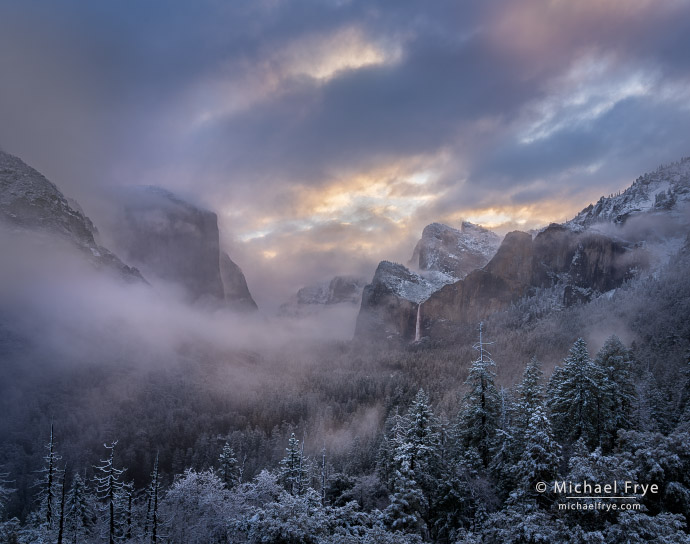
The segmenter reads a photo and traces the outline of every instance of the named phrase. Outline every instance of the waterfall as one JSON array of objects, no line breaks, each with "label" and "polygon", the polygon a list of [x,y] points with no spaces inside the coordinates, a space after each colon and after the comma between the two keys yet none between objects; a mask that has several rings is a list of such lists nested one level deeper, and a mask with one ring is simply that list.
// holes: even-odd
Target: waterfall
[{"label": "waterfall", "polygon": [[422,304],[421,302],[418,304],[416,320],[415,337],[415,342],[417,342],[421,340],[421,308]]}]

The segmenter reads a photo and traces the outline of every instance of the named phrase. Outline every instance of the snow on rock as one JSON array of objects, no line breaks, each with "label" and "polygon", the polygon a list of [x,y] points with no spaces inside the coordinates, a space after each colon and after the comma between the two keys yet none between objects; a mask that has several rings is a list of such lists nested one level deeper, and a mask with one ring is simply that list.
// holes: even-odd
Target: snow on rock
[{"label": "snow on rock", "polygon": [[435,271],[417,274],[411,271],[403,265],[382,260],[377,269],[371,284],[383,286],[393,294],[404,299],[418,304],[424,301],[433,293],[445,285],[452,283],[458,280],[447,274]]},{"label": "snow on rock", "polygon": [[606,197],[601,197],[597,203],[584,209],[574,218],[565,224],[575,230],[582,230],[598,223],[605,222],[620,224],[624,223],[630,216],[644,212],[666,211],[678,209],[682,204],[690,202],[690,156],[666,166],[659,167],[655,172],[646,174],[636,179],[631,186],[619,194]]},{"label": "snow on rock", "polygon": [[328,307],[343,306],[353,307],[360,303],[363,290],[367,282],[363,277],[342,275],[334,277],[330,280],[308,285],[302,288],[287,302],[281,305],[278,311],[278,316],[302,316],[316,314]]},{"label": "snow on rock", "polygon": [[471,271],[484,266],[496,252],[501,242],[501,238],[493,232],[478,225],[464,221],[458,229],[439,223],[433,223],[425,227],[421,238],[414,249],[410,265],[422,271],[436,271],[452,277],[456,280],[464,278]]},{"label": "snow on rock", "polygon": [[11,229],[44,233],[61,237],[78,247],[95,267],[109,269],[116,272],[128,280],[144,280],[138,270],[125,264],[115,255],[107,249],[99,245],[96,240],[97,230],[91,221],[76,202],[65,197],[58,187],[17,157],[0,151],[0,220]]}]

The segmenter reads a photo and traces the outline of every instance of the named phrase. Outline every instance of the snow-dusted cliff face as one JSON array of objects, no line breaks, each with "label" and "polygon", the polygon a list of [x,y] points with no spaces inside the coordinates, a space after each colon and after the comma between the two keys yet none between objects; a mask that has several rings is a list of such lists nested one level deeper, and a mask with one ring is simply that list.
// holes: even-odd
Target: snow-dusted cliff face
[{"label": "snow-dusted cliff face", "polygon": [[[573,219],[562,225],[553,224],[540,230],[534,237],[527,233],[511,232],[500,245],[498,236],[476,225],[464,222],[460,230],[436,223],[427,226],[413,253],[413,264],[418,265],[420,273],[416,274],[400,265],[382,262],[371,284],[365,288],[355,336],[370,339],[390,339],[409,341],[428,335],[434,338],[450,338],[459,324],[474,323],[508,307],[523,298],[535,296],[543,289],[551,290],[556,307],[584,303],[611,291],[636,275],[655,273],[684,245],[690,223],[690,157],[640,177],[627,189],[619,194],[601,198],[596,204],[588,206]],[[426,276],[433,270],[437,277]]]},{"label": "snow-dusted cliff face", "polygon": [[597,203],[589,206],[583,210],[574,218],[565,224],[577,230],[593,226],[597,223],[607,223],[620,224],[624,223],[631,217],[644,212],[677,212],[690,202],[690,156],[675,163],[660,167],[654,173],[648,173],[635,180],[631,186],[621,193],[607,197],[601,197]]},{"label": "snow-dusted cliff face", "polygon": [[472,271],[487,264],[496,252],[501,242],[501,238],[493,232],[478,225],[468,222],[462,222],[460,230],[440,223],[433,223],[424,228],[421,238],[414,249],[410,265],[417,268],[421,271],[436,271],[450,276],[456,280],[463,278]]},{"label": "snow-dusted cliff face", "polygon": [[129,261],[140,267],[151,281],[160,279],[172,282],[184,288],[191,301],[221,302],[232,309],[256,309],[256,305],[251,297],[242,271],[229,257],[220,251],[220,236],[215,213],[195,205],[162,188],[153,186],[134,186],[115,191],[112,200],[116,208],[115,219],[108,227],[110,236]]},{"label": "snow-dusted cliff face", "polygon": [[278,311],[278,316],[289,317],[300,317],[317,314],[325,310],[329,310],[335,307],[355,307],[360,303],[364,287],[367,283],[365,279],[360,277],[343,275],[334,277],[330,280],[309,285],[302,288],[287,302],[281,305]]},{"label": "snow-dusted cliff face", "polygon": [[366,282],[363,278],[348,276],[337,276],[327,282],[323,282],[305,287],[299,290],[297,294],[297,303],[304,305],[324,305],[337,304],[345,302],[350,303],[358,303],[361,297],[361,294]]},{"label": "snow-dusted cliff face", "polygon": [[420,305],[441,288],[456,281],[453,277],[438,271],[423,272],[418,274],[409,270],[403,265],[383,260],[378,266],[372,282],[364,288],[361,307],[357,320],[355,335],[360,338],[393,340],[391,341],[409,340],[415,338]]},{"label": "snow-dusted cliff face", "polygon": [[15,156],[0,151],[0,220],[13,229],[57,235],[78,247],[94,266],[114,271],[126,279],[143,279],[138,270],[124,264],[119,258],[106,248],[98,244],[95,238],[97,231],[92,222],[75,202],[67,199],[57,187],[37,171]]},{"label": "snow-dusted cliff face", "polygon": [[445,285],[457,281],[448,275],[440,272],[434,271],[418,274],[409,270],[403,265],[383,260],[378,266],[371,285],[378,288],[383,289],[401,298],[418,304],[424,301],[433,293]]}]

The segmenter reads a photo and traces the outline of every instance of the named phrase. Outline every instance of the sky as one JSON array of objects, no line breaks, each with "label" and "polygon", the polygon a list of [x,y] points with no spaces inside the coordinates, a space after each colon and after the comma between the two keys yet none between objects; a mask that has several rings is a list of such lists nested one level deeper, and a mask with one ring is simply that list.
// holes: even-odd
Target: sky
[{"label": "sky", "polygon": [[505,232],[565,220],[599,197],[626,188],[637,176],[690,154],[690,2],[686,0],[604,0],[386,1],[382,0],[296,1],[7,1],[0,3],[0,146],[41,171],[68,195],[86,203],[103,188],[123,184],[158,184],[217,212],[223,244],[243,269],[258,305],[278,304],[301,286],[342,273],[371,276],[379,259],[407,262],[424,226],[436,220],[456,227],[465,219]]}]

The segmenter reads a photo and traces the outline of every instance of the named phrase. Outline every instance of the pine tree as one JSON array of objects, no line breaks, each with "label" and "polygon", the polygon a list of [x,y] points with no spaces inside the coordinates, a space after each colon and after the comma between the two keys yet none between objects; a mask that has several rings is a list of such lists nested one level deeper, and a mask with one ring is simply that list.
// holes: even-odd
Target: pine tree
[{"label": "pine tree", "polygon": [[555,432],[558,438],[571,443],[582,437],[592,447],[598,446],[601,438],[601,427],[599,417],[600,404],[603,393],[603,375],[599,367],[594,364],[590,358],[585,341],[581,337],[572,346],[563,366],[554,371],[549,384],[549,407]]},{"label": "pine tree", "polygon": [[465,384],[469,386],[469,390],[465,396],[463,410],[461,416],[465,447],[474,448],[478,451],[484,467],[488,467],[495,447],[496,430],[499,426],[500,412],[500,397],[495,384],[495,364],[486,348],[490,343],[483,341],[483,323],[479,325],[479,342],[472,347],[479,352],[479,356],[472,364]]},{"label": "pine tree", "polygon": [[237,482],[238,476],[238,462],[233,449],[230,444],[226,441],[218,460],[218,475],[225,485],[227,489],[231,489]]},{"label": "pine tree", "polygon": [[430,405],[429,399],[424,390],[420,388],[407,414],[407,428],[404,434],[405,441],[411,444],[412,460],[411,469],[417,472],[421,480],[430,478],[433,470],[434,458],[438,455],[440,447],[440,437],[439,424]]},{"label": "pine tree", "polygon": [[543,372],[541,368],[541,363],[533,356],[525,368],[522,379],[517,388],[518,402],[518,414],[516,417],[526,419],[524,427],[526,427],[532,415],[537,408],[542,406],[544,399],[544,388],[542,384],[543,376]]},{"label": "pine tree", "polygon": [[59,481],[61,472],[58,468],[58,463],[61,459],[55,450],[54,425],[51,423],[49,443],[45,446],[47,453],[44,457],[44,466],[39,472],[41,476],[37,485],[39,488],[38,500],[39,504],[39,513],[40,521],[47,531],[52,531],[55,527],[58,515],[58,495]]},{"label": "pine tree", "polygon": [[128,482],[122,484],[122,489],[119,495],[119,505],[120,509],[123,514],[122,535],[125,541],[131,540],[133,532],[133,510],[134,490],[132,482]]},{"label": "pine tree", "polygon": [[94,522],[95,515],[91,506],[86,487],[79,474],[75,474],[72,484],[67,496],[65,521],[66,533],[69,541],[75,544],[88,541]]},{"label": "pine tree", "polygon": [[296,438],[294,433],[292,433],[286,449],[286,455],[280,463],[280,479],[287,491],[293,495],[302,495],[307,482],[307,476],[306,463],[303,455],[303,451],[300,445],[300,441]]},{"label": "pine tree", "polygon": [[398,467],[393,478],[394,491],[390,496],[390,503],[383,514],[385,522],[392,530],[397,531],[416,533],[422,533],[422,512],[424,501],[424,497],[414,477],[414,472],[411,466],[413,457],[410,451],[411,445],[407,443],[408,448],[402,447],[398,450],[395,460]]},{"label": "pine tree", "polygon": [[63,544],[63,540],[65,527],[65,519],[66,497],[66,476],[67,472],[66,467],[63,472],[60,495],[59,520],[58,525],[58,529],[57,544]]},{"label": "pine tree", "polygon": [[385,511],[385,519],[389,526],[396,530],[419,532],[426,535],[431,518],[434,512],[439,487],[441,438],[440,425],[430,405],[428,395],[420,388],[406,415],[402,417],[396,414],[388,443],[391,452],[385,456],[390,464],[385,471],[390,477],[389,481],[391,505]]},{"label": "pine tree", "polygon": [[144,530],[144,539],[150,538],[150,543],[155,544],[158,542],[159,534],[159,496],[160,492],[159,469],[159,454],[157,453],[155,458],[153,470],[151,474],[151,481],[148,487],[147,494],[147,511]]},{"label": "pine tree", "polygon": [[632,354],[625,347],[617,336],[613,335],[607,339],[595,359],[595,363],[598,367],[604,379],[599,405],[598,426],[601,430],[602,435],[602,445],[608,449],[612,447],[618,430],[628,430],[633,428],[633,414],[637,403],[636,392],[633,370],[633,361]]},{"label": "pine tree", "polygon": [[324,443],[324,445],[321,452],[322,456],[321,465],[321,477],[320,481],[321,487],[321,505],[324,506],[326,505],[326,484],[328,476],[327,472],[326,455],[326,448]]},{"label": "pine tree", "polygon": [[388,416],[384,425],[384,430],[382,439],[377,454],[377,465],[376,469],[380,480],[390,489],[392,489],[394,473],[395,469],[394,462],[395,451],[397,444],[398,437],[403,433],[403,419],[399,412],[397,406],[395,412]]},{"label": "pine tree", "polygon": [[539,482],[549,483],[556,479],[560,460],[560,446],[554,438],[550,422],[545,411],[541,406],[537,406],[534,410],[525,434],[525,448],[520,460],[515,467],[515,475],[518,486],[512,499],[532,499],[545,508],[550,501],[547,494],[536,492],[535,485]]},{"label": "pine tree", "polygon": [[541,363],[533,356],[525,368],[521,382],[516,388],[517,398],[515,404],[515,408],[514,423],[512,429],[512,439],[510,443],[513,456],[511,460],[516,461],[521,458],[526,445],[526,433],[531,419],[536,410],[542,406],[544,401],[544,388],[542,384],[543,374],[541,367]]},{"label": "pine tree", "polygon": [[94,478],[96,485],[96,492],[98,497],[103,503],[104,510],[107,514],[108,532],[108,538],[109,544],[114,544],[121,534],[123,525],[122,516],[122,508],[121,499],[124,485],[120,478],[124,472],[124,469],[116,468],[114,464],[114,453],[117,440],[108,445],[104,444],[104,447],[110,451],[109,455],[106,460],[102,460],[100,465],[94,467],[98,473]]}]

